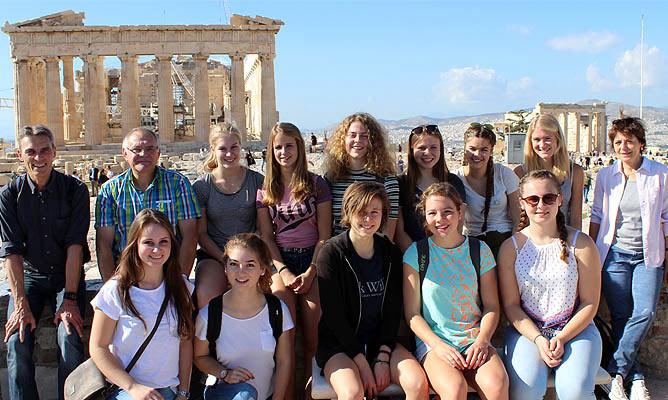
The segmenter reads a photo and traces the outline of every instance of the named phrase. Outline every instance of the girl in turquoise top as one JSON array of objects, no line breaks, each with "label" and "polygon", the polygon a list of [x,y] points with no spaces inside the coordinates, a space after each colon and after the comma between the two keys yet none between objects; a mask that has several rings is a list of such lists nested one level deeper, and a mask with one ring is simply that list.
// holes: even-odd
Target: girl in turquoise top
[{"label": "girl in turquoise top", "polygon": [[426,217],[426,227],[429,233],[428,241],[429,261],[424,281],[420,283],[417,243],[413,243],[404,253],[404,304],[407,323],[416,336],[417,347],[416,358],[422,363],[432,387],[442,399],[466,399],[468,386],[472,386],[486,399],[508,399],[508,378],[502,362],[490,342],[498,323],[500,309],[494,258],[490,249],[484,242],[476,241],[480,246],[479,279],[469,253],[469,238],[459,233],[458,226],[464,217],[463,203],[455,188],[447,183],[437,183],[431,185],[422,195],[418,209]]}]

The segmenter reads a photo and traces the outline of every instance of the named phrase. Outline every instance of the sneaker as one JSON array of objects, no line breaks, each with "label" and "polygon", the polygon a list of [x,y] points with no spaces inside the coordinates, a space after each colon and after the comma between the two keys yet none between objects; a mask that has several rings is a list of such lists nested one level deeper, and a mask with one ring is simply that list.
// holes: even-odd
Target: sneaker
[{"label": "sneaker", "polygon": [[641,380],[634,380],[632,383],[630,395],[630,400],[650,400],[650,396],[644,380],[640,379]]},{"label": "sneaker", "polygon": [[606,385],[602,385],[602,387],[608,394],[608,398],[611,400],[629,400],[625,392],[623,379],[621,375],[615,375],[615,376],[610,383]]}]

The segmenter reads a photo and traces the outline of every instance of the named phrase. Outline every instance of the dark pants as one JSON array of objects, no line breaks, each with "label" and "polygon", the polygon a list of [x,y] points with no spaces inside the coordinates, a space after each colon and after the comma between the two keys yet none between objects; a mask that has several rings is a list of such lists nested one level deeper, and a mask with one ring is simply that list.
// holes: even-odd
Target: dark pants
[{"label": "dark pants", "polygon": [[512,232],[505,232],[489,231],[484,234],[480,235],[474,237],[484,242],[488,245],[492,252],[496,261],[498,257],[498,253],[501,246],[504,241],[512,236]]},{"label": "dark pants", "polygon": [[[20,342],[18,329],[11,335],[7,343],[7,364],[9,379],[9,395],[11,400],[31,400],[39,398],[35,378],[35,366],[32,358],[35,345],[35,333],[26,328],[23,342]],[[38,323],[45,305],[49,303],[53,313],[62,304],[64,292],[64,277],[47,275],[26,271],[24,278],[24,285],[25,295],[33,315]],[[58,360],[58,399],[63,400],[63,390],[65,379],[74,369],[84,361],[84,347],[81,339],[75,329],[71,326],[71,334],[67,334],[62,323],[59,323],[57,330]],[[86,302],[85,294],[85,283],[82,271],[78,289],[78,306],[83,319]],[[14,309],[14,298],[10,296],[7,313],[8,319]]]}]

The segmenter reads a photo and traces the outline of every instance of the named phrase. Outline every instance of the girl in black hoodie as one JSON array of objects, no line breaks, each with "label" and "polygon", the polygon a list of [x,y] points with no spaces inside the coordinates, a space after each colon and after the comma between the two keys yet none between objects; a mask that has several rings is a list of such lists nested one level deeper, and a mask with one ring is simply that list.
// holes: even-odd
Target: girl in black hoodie
[{"label": "girl in black hoodie", "polygon": [[388,199],[383,185],[373,182],[356,182],[345,191],[342,206],[342,223],[349,229],[327,241],[321,250],[317,262],[317,267],[322,315],[319,325],[316,361],[340,399],[362,399],[365,394],[370,398],[381,392],[392,382],[399,384],[405,392],[407,399],[428,399],[428,386],[425,373],[410,352],[395,341],[402,308],[402,262],[400,250],[386,237],[376,234],[387,219],[388,209]]}]

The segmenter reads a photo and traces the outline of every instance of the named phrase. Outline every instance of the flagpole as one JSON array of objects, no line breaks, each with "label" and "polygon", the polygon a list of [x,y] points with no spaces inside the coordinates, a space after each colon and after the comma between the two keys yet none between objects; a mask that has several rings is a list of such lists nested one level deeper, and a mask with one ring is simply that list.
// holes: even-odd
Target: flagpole
[{"label": "flagpole", "polygon": [[643,117],[643,95],[644,79],[643,72],[644,64],[643,66],[644,56],[644,15],[641,15],[641,32],[640,55],[640,103],[639,116],[641,120]]}]

